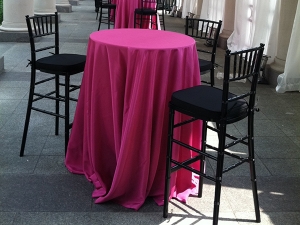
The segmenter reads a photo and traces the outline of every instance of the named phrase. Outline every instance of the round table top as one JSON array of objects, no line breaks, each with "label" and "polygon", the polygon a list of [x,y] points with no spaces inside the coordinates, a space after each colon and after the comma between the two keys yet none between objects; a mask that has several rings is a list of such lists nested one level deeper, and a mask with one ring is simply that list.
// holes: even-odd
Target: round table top
[{"label": "round table top", "polygon": [[131,48],[154,49],[171,49],[182,48],[190,46],[195,44],[195,40],[192,38],[186,35],[174,32],[160,30],[140,29],[108,29],[110,30],[105,30],[94,32],[90,35],[90,40],[108,45]]}]

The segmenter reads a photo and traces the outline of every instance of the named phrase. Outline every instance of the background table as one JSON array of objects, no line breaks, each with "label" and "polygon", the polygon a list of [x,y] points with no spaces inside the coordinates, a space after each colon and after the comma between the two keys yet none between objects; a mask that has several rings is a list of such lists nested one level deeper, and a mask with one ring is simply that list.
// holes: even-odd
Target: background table
[{"label": "background table", "polygon": [[[172,92],[184,88],[200,84],[200,75],[195,41],[190,37],[177,33],[157,30],[137,29],[112,29],[92,33],[89,39],[86,64],[66,157],[66,167],[73,173],[83,174],[94,184],[95,188],[92,196],[96,198],[95,203],[99,203],[112,200],[128,208],[139,209],[148,196],[152,196],[159,205],[163,205],[163,200],[168,122],[168,105]],[[195,187],[192,174],[187,171],[180,171],[173,173],[171,181],[172,196],[184,201]],[[199,147],[201,139],[201,126],[200,122],[177,131],[177,135],[181,135],[183,140],[195,146]],[[181,159],[190,157],[190,152],[178,156],[178,148],[174,147],[174,153]],[[193,128],[193,137],[189,132]]]},{"label": "background table", "polygon": [[[117,6],[116,9],[115,24],[114,28],[134,28],[134,12],[136,8],[141,8],[141,0],[113,0],[113,4],[114,2]],[[147,29],[147,25],[146,23],[146,27]]]}]

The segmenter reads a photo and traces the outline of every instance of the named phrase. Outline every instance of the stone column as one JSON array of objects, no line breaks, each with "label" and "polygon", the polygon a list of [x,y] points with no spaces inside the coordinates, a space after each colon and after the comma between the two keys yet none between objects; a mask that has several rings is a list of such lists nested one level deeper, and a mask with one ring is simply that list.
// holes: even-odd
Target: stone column
[{"label": "stone column", "polygon": [[281,1],[279,22],[278,35],[277,52],[275,57],[274,62],[267,66],[267,69],[266,73],[267,79],[270,85],[275,86],[277,85],[277,79],[278,75],[283,73],[289,44],[295,15],[297,6],[298,0],[290,0],[288,1]]},{"label": "stone column", "polygon": [[226,0],[225,2],[224,11],[223,28],[222,32],[219,37],[218,43],[219,47],[223,49],[227,49],[227,40],[230,36],[232,33],[234,29],[235,10],[235,4],[236,0]]},{"label": "stone column", "polygon": [[79,0],[69,0],[69,3],[73,6],[74,5],[75,6],[79,5]]},{"label": "stone column", "polygon": [[0,30],[2,31],[15,32],[27,32],[27,27],[25,19],[25,16],[28,15],[32,16],[34,13],[34,0],[4,0],[3,3],[3,21],[1,27],[0,25]]},{"label": "stone column", "polygon": [[1,56],[0,54],[0,74],[3,72],[4,68],[4,56]]},{"label": "stone column", "polygon": [[203,0],[197,0],[197,3],[195,8],[193,9],[196,11],[192,12],[195,14],[194,18],[200,18],[201,11],[202,7]]},{"label": "stone column", "polygon": [[69,1],[70,0],[56,0],[56,6],[57,12],[63,12],[68,13],[72,12],[72,7]]},{"label": "stone column", "polygon": [[34,14],[37,15],[54,14],[52,13],[56,12],[56,0],[34,0]]}]

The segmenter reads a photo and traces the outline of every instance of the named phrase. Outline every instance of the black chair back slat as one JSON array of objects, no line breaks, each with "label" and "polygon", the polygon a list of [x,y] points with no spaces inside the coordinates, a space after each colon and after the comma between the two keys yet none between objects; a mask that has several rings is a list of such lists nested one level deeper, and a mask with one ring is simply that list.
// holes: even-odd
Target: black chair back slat
[{"label": "black chair back slat", "polygon": [[237,55],[234,56],[233,65],[233,77],[235,77],[235,75],[237,72],[236,65],[237,67]]},{"label": "black chair back slat", "polygon": [[42,34],[46,34],[47,32],[45,30],[45,24],[42,18],[39,18],[40,24],[40,26],[42,30]]},{"label": "black chair back slat", "polygon": [[[49,27],[48,23],[48,19],[50,18],[46,17],[45,20],[46,29],[46,33],[48,33],[49,32],[48,27]],[[51,30],[51,25],[50,28]]]},{"label": "black chair back slat", "polygon": [[[258,54],[258,52],[255,52],[253,58],[256,59]],[[251,70],[254,70],[255,64],[252,64],[251,66]],[[262,60],[261,59],[261,61],[262,61]]]},{"label": "black chair back slat", "polygon": [[35,37],[37,34],[38,36],[39,30],[36,29],[40,27],[36,25],[37,21],[37,18],[34,18],[32,19],[34,31]]},{"label": "black chair back slat", "polygon": [[241,53],[237,55],[239,55],[238,73],[237,72],[238,76],[239,78],[241,75],[241,70],[243,62],[243,56],[242,58],[243,54]]}]

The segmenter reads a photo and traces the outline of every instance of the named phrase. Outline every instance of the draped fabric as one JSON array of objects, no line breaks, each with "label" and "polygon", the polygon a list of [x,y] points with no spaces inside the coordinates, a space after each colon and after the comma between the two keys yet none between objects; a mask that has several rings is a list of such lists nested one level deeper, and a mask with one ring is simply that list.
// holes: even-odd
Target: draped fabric
[{"label": "draped fabric", "polygon": [[[265,54],[274,58],[276,51],[275,51],[277,44],[276,38],[277,36],[276,32],[278,28],[279,9],[280,1],[278,0],[266,0],[262,1],[256,0],[237,0],[235,7],[235,19],[234,30],[232,34],[229,38],[227,42],[228,49],[232,51],[236,51],[253,47],[258,46],[260,42],[265,44]],[[272,63],[272,60],[269,60],[268,63]],[[271,35],[272,32],[275,35]],[[271,49],[269,52],[269,48]]]},{"label": "draped fabric", "polygon": [[[234,31],[228,39],[227,42],[227,47],[232,51],[237,51],[257,46],[261,43],[265,43],[265,49],[264,54],[268,56],[268,64],[273,63],[277,52],[280,11],[280,4],[285,2],[281,0],[236,0],[235,5],[235,16]],[[295,17],[292,33],[288,50],[284,73],[279,75],[276,91],[281,93],[287,91],[300,91],[300,52],[298,39],[300,32],[299,21],[300,23],[300,7],[298,2],[297,11]],[[203,0],[201,7],[200,19],[222,20],[223,18],[225,0]],[[187,12],[192,12],[192,14],[198,3],[198,9],[200,0],[185,0],[183,6],[183,19],[187,14]]]},{"label": "draped fabric", "polygon": [[203,19],[216,20],[214,21],[222,20],[224,12],[225,0],[202,0],[202,4],[201,5],[201,0],[185,0],[182,5],[182,18],[184,18],[189,15],[189,13],[199,16],[200,14],[200,18]]},{"label": "draped fabric", "polygon": [[200,14],[199,5],[199,0],[185,0],[184,2],[183,0],[182,14],[182,18],[184,18],[190,14],[188,13],[194,13],[192,14],[198,15]]},{"label": "draped fabric", "polygon": [[[188,36],[173,32],[144,29],[111,29],[92,33],[89,40],[87,54],[87,59],[66,157],[66,165],[70,172],[84,174],[94,185],[93,197],[96,203],[102,203],[108,201],[113,201],[132,209],[139,209],[147,197],[152,196],[159,206],[163,204],[166,153],[167,149],[168,121],[169,110],[168,103],[174,91],[200,84],[200,73],[195,40]],[[189,195],[195,192],[198,180],[190,171],[183,170],[172,174],[171,179],[171,196],[185,202]],[[201,141],[201,122],[199,121],[176,130],[174,134],[186,143],[199,148]],[[180,151],[180,146],[175,146],[173,152],[176,158],[183,161],[191,157],[192,152],[186,151]],[[175,122],[185,118],[181,115],[177,115]]]},{"label": "draped fabric", "polygon": [[[208,7],[207,10],[208,12],[206,20],[207,19],[215,21],[223,20],[224,11],[225,1],[227,0],[203,0],[203,4],[201,5]],[[203,11],[202,9],[201,13],[201,15]]]},{"label": "draped fabric", "polygon": [[298,3],[294,21],[290,42],[287,54],[286,62],[285,66],[284,73],[279,75],[277,79],[278,85],[277,83],[276,91],[280,93],[282,93],[288,91],[300,91],[300,47],[299,43],[300,29],[299,25],[300,23],[300,4],[298,0]]}]

